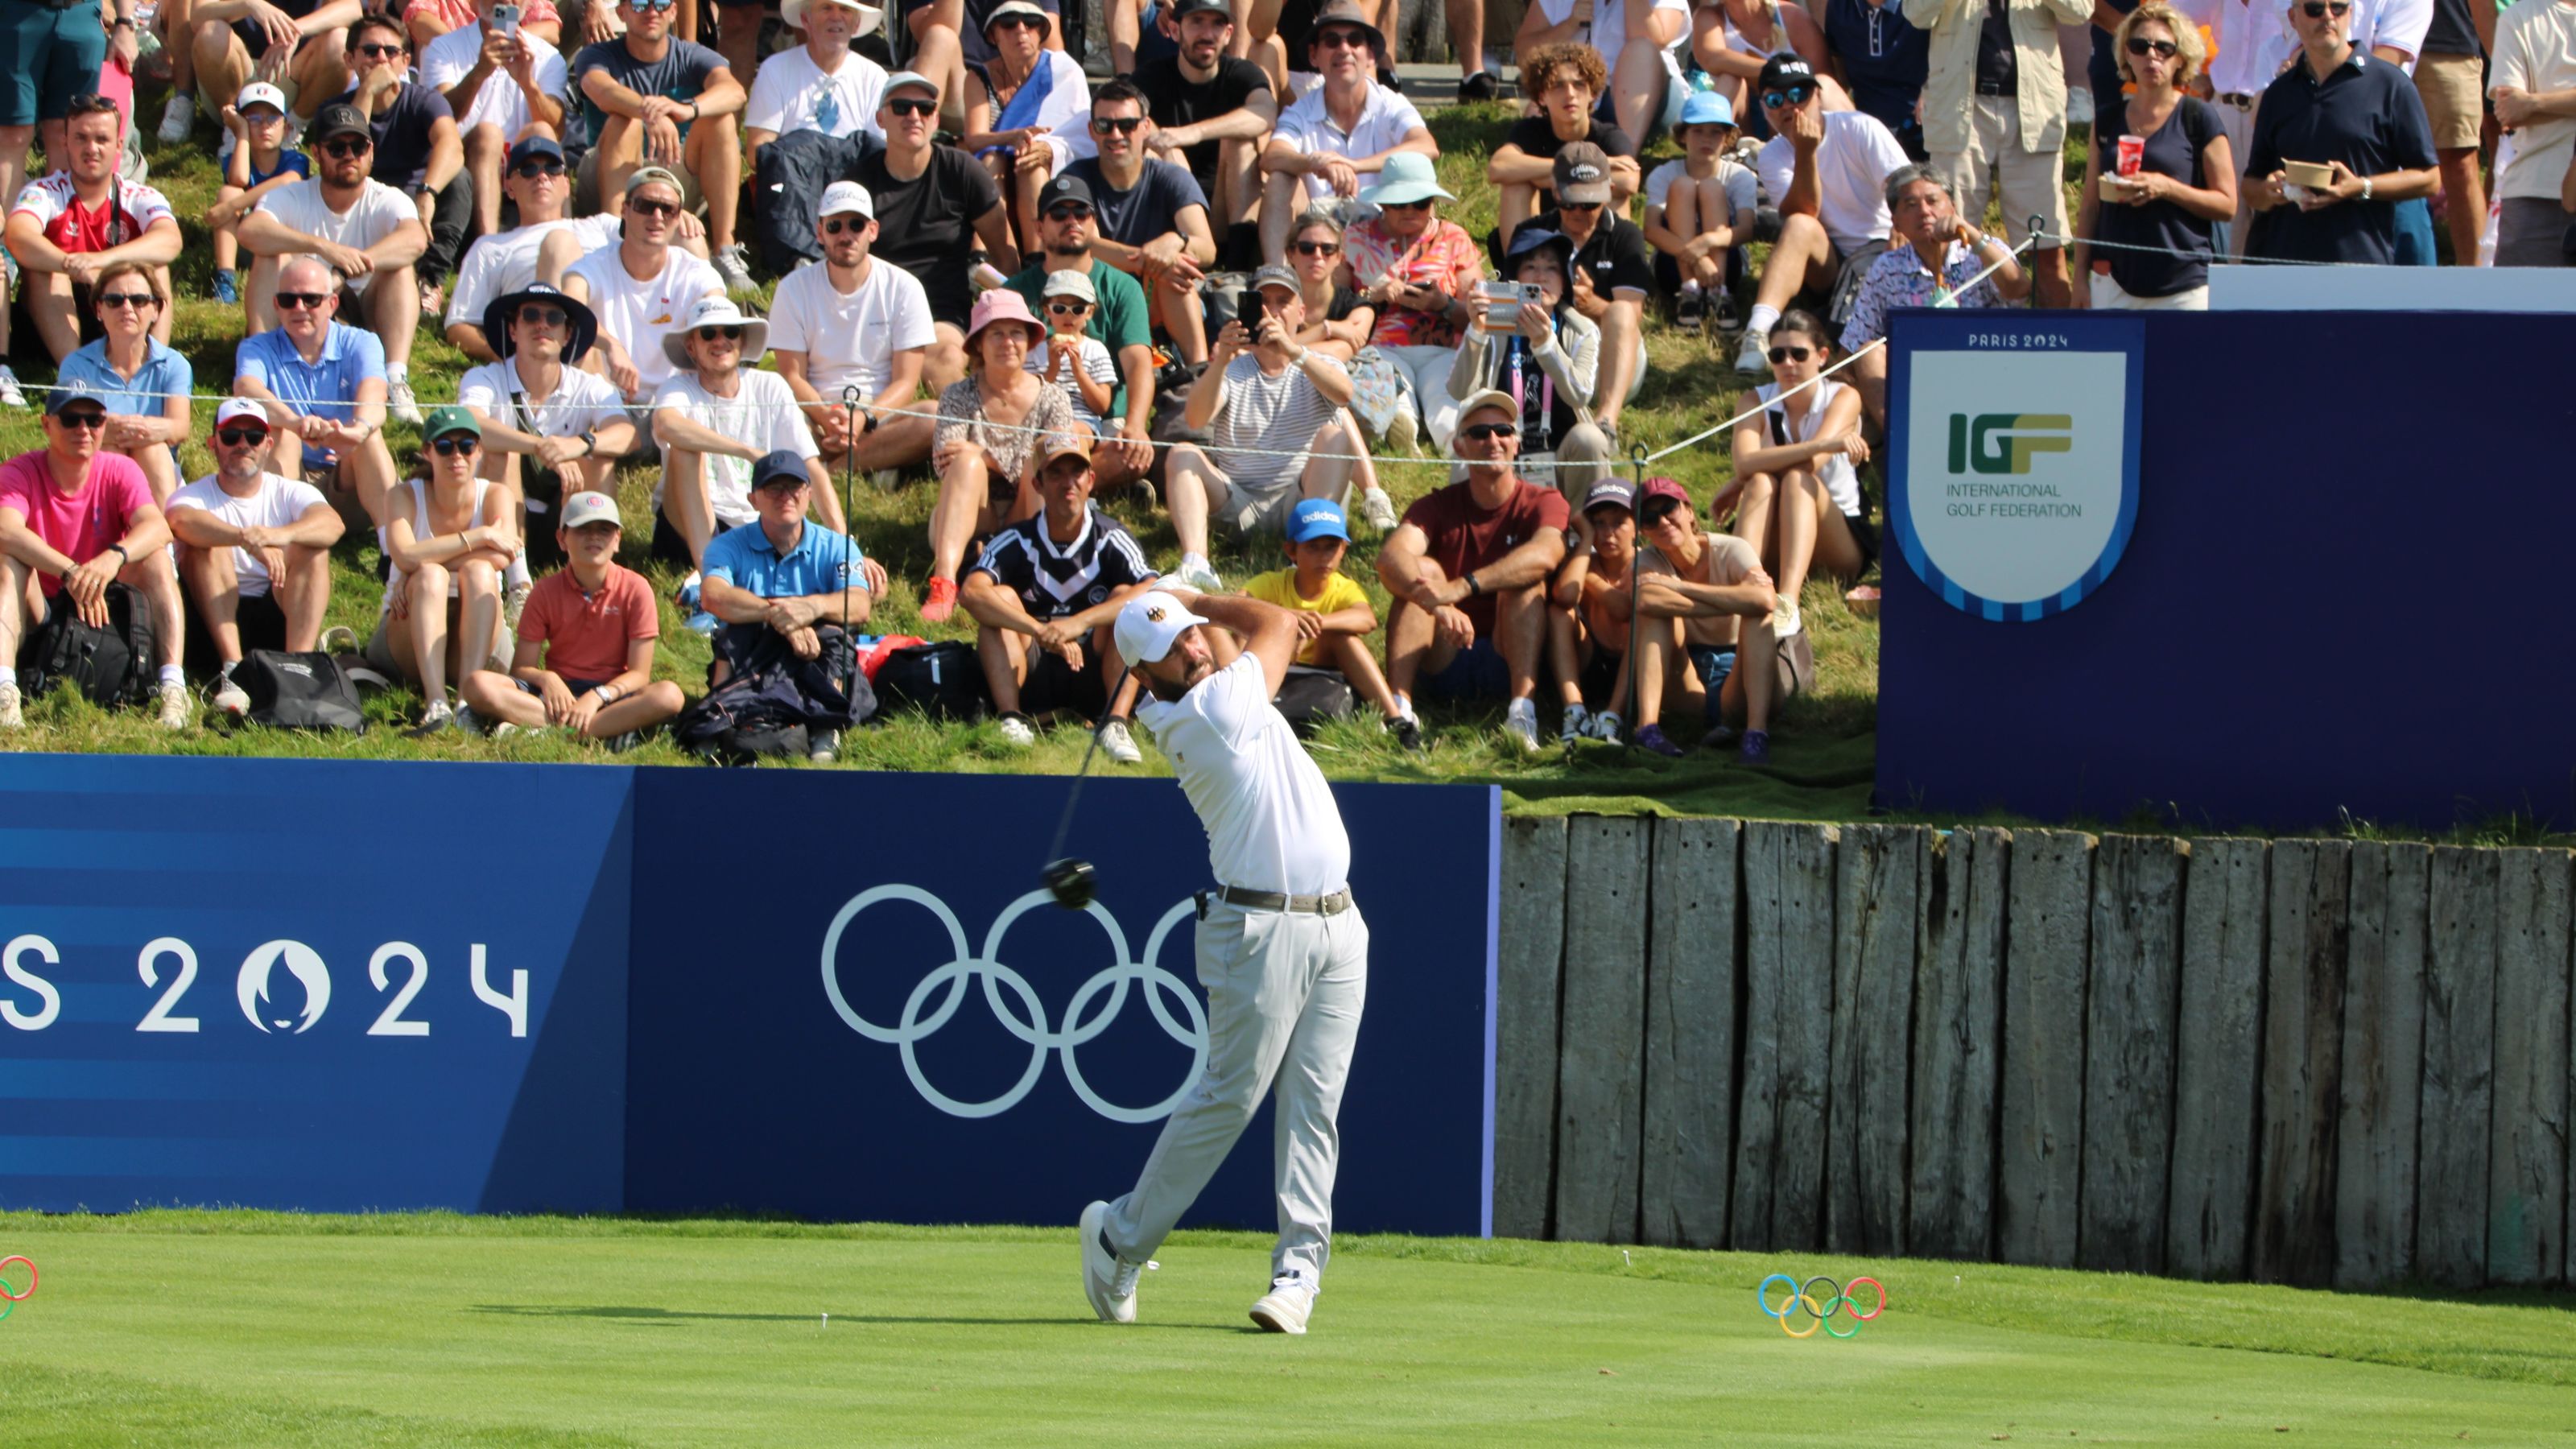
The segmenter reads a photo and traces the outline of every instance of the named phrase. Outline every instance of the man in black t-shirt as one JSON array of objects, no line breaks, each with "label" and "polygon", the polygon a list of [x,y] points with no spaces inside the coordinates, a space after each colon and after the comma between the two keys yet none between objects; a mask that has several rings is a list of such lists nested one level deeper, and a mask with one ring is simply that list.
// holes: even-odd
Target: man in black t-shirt
[{"label": "man in black t-shirt", "polygon": [[906,70],[888,78],[876,118],[885,135],[884,149],[865,156],[851,175],[872,197],[879,233],[871,254],[910,273],[923,284],[939,339],[925,360],[925,380],[935,393],[965,377],[964,339],[972,303],[971,255],[979,239],[988,262],[1006,275],[1021,264],[1001,194],[989,172],[966,152],[931,141],[937,127],[938,87],[926,76]]},{"label": "man in black t-shirt", "polygon": [[1154,124],[1145,114],[1145,99],[1133,81],[1114,78],[1095,89],[1092,99],[1090,128],[1099,155],[1070,163],[1063,172],[1090,187],[1096,230],[1090,247],[1094,258],[1135,276],[1145,292],[1154,326],[1170,338],[1181,362],[1204,363],[1208,354],[1204,309],[1198,294],[1205,269],[1215,264],[1217,254],[1203,193],[1185,168],[1145,155]]},{"label": "man in black t-shirt", "polygon": [[426,312],[442,311],[440,292],[462,254],[473,217],[472,178],[465,173],[463,143],[448,101],[434,88],[409,80],[410,40],[401,22],[382,15],[365,15],[350,25],[334,92],[368,119],[373,148],[370,177],[402,191],[416,203],[418,219],[429,235],[429,247],[414,267]]},{"label": "man in black t-shirt", "polygon": [[1496,251],[1506,253],[1512,232],[1545,203],[1557,156],[1565,146],[1588,142],[1608,157],[1611,205],[1622,214],[1641,185],[1637,143],[1619,127],[1596,117],[1594,107],[1608,77],[1599,53],[1587,44],[1563,43],[1537,47],[1522,61],[1521,80],[1524,94],[1538,102],[1539,113],[1515,122],[1489,160],[1488,177],[1500,188]]},{"label": "man in black t-shirt", "polygon": [[1642,335],[1642,311],[1654,285],[1651,249],[1640,226],[1610,211],[1609,158],[1588,141],[1561,148],[1553,167],[1553,186],[1559,209],[1540,213],[1524,224],[1562,233],[1574,248],[1567,303],[1596,324],[1602,332],[1594,407],[1595,422],[1614,434],[1621,411],[1643,379],[1645,363]]},{"label": "man in black t-shirt", "polygon": [[[1227,0],[1181,0],[1174,11],[1180,47],[1176,55],[1141,64],[1133,80],[1145,97],[1156,131],[1147,143],[1150,154],[1167,161],[1184,161],[1212,208],[1211,218],[1231,247],[1233,227],[1251,227],[1261,190],[1257,156],[1278,116],[1278,100],[1263,69],[1252,61],[1227,53],[1236,27]],[[1257,254],[1258,239],[1248,238],[1252,253]]]}]

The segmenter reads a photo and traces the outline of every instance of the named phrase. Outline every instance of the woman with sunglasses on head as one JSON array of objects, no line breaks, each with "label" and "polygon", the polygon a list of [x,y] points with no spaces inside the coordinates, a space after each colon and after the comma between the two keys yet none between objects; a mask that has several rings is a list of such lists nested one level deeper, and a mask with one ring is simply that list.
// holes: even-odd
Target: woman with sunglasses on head
[{"label": "woman with sunglasses on head", "polygon": [[155,502],[166,505],[179,480],[175,448],[190,435],[193,371],[188,359],[153,336],[152,326],[168,306],[152,266],[130,261],[109,264],[95,281],[91,299],[104,335],[74,351],[59,367],[58,385],[85,384],[99,396],[109,415],[103,447],[133,459],[142,469]]},{"label": "woman with sunglasses on head", "polygon": [[[2186,93],[2207,55],[2198,29],[2162,0],[2148,0],[2122,20],[2114,39],[2120,73],[2135,86],[2121,114],[2096,127],[2079,196],[2074,263],[2087,285],[2077,292],[2077,305],[2119,310],[2207,310],[2208,264],[2215,247],[2213,224],[2232,220],[2237,202],[2236,171],[2229,141],[2215,107]],[[2133,137],[2144,141],[2134,171],[2123,175],[2122,144]]]},{"label": "woman with sunglasses on head", "polygon": [[1378,311],[1370,341],[1401,375],[1411,395],[1410,406],[1398,408],[1387,438],[1396,448],[1410,450],[1427,415],[1446,396],[1445,381],[1458,341],[1477,304],[1476,289],[1484,275],[1483,253],[1465,229],[1436,215],[1437,201],[1457,199],[1438,184],[1433,159],[1412,151],[1387,155],[1377,184],[1360,192],[1359,199],[1379,208],[1377,215],[1349,229],[1341,277]]},{"label": "woman with sunglasses on head", "polygon": [[972,541],[1035,514],[1039,501],[1033,477],[1038,438],[1079,426],[1064,392],[1027,369],[1027,357],[1046,333],[1017,292],[995,287],[977,297],[966,342],[969,375],[940,395],[932,461],[940,486],[929,529],[935,566],[920,614],[925,623],[945,622],[957,605],[957,575]]},{"label": "woman with sunglasses on head", "polygon": [[425,421],[422,459],[428,475],[396,486],[389,501],[383,548],[392,567],[377,628],[365,651],[368,662],[384,673],[417,683],[425,701],[419,736],[456,727],[446,685],[502,658],[502,580],[519,548],[516,499],[509,488],[476,475],[482,427],[464,407],[432,408]]},{"label": "woman with sunglasses on head", "polygon": [[[1763,410],[1737,427],[1731,440],[1736,480],[1712,505],[1712,516],[1722,517],[1731,496],[1734,509],[1733,535],[1752,544],[1778,588],[1777,604],[1767,622],[1775,639],[1786,641],[1802,631],[1799,597],[1812,571],[1847,581],[1864,573],[1877,552],[1876,532],[1865,517],[1855,464],[1868,461],[1871,451],[1861,432],[1861,400],[1857,390],[1831,377],[1808,387],[1831,362],[1833,349],[1825,322],[1804,310],[1791,310],[1771,330],[1767,355],[1775,380],[1755,390]],[[1756,719],[1767,719],[1768,680],[1748,680]]]}]

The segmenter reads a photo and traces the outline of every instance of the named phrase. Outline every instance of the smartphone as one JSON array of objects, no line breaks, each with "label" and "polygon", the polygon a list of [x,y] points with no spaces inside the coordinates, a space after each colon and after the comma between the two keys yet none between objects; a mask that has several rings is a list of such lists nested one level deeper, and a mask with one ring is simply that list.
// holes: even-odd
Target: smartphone
[{"label": "smartphone", "polygon": [[492,28],[504,37],[515,37],[520,15],[520,7],[515,4],[501,4],[493,7],[490,16]]},{"label": "smartphone", "polygon": [[1543,289],[1537,284],[1506,281],[1487,281],[1480,284],[1480,292],[1486,303],[1485,323],[1488,330],[1510,330],[1517,327],[1520,308],[1525,304],[1543,303]]}]

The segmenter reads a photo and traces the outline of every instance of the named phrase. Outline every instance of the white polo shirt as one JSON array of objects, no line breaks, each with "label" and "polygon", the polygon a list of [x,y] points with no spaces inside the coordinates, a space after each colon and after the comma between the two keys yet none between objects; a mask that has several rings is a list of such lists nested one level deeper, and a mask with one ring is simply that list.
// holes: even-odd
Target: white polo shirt
[{"label": "white polo shirt", "polygon": [[1347,886],[1351,846],[1326,780],[1271,699],[1260,660],[1249,652],[1204,679],[1176,703],[1166,703],[1147,690],[1140,698],[1136,717],[1152,731],[1208,833],[1212,871],[1220,885],[1293,895],[1322,895]]},{"label": "white polo shirt", "polygon": [[2182,6],[2187,17],[2209,25],[2218,47],[2207,72],[2215,93],[2259,96],[2280,72],[2283,61],[2299,48],[2288,26],[2286,0],[2199,0],[2198,10]]},{"label": "white polo shirt", "polygon": [[[1884,192],[1886,178],[1909,160],[1889,130],[1875,118],[1857,110],[1823,113],[1824,133],[1814,158],[1818,184],[1818,218],[1837,251],[1848,254],[1867,242],[1887,239],[1892,223]],[[1757,155],[1757,174],[1774,205],[1787,194],[1794,175],[1795,155],[1787,136],[1774,136]]]},{"label": "white polo shirt", "polygon": [[[1274,132],[1274,138],[1308,154],[1332,154],[1352,159],[1371,157],[1395,148],[1413,130],[1425,124],[1418,110],[1405,97],[1370,80],[1366,81],[1367,95],[1358,122],[1345,133],[1325,110],[1326,90],[1320,85],[1282,112]],[[1330,194],[1330,186],[1319,174],[1306,177],[1308,194],[1319,199]]]}]

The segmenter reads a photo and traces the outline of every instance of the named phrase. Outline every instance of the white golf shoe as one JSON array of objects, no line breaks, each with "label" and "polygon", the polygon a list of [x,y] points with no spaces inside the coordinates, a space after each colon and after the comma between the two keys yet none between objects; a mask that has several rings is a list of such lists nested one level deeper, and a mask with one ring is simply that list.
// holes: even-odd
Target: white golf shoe
[{"label": "white golf shoe", "polygon": [[1105,1239],[1105,1220],[1110,1206],[1104,1201],[1093,1201],[1082,1212],[1078,1226],[1085,1294],[1098,1316],[1105,1322],[1132,1323],[1135,1318],[1135,1290],[1143,1265],[1122,1261]]},{"label": "white golf shoe", "polygon": [[1271,1292],[1257,1301],[1250,1309],[1251,1320],[1265,1331],[1302,1336],[1306,1331],[1316,1292],[1299,1275],[1289,1274],[1274,1279]]}]

